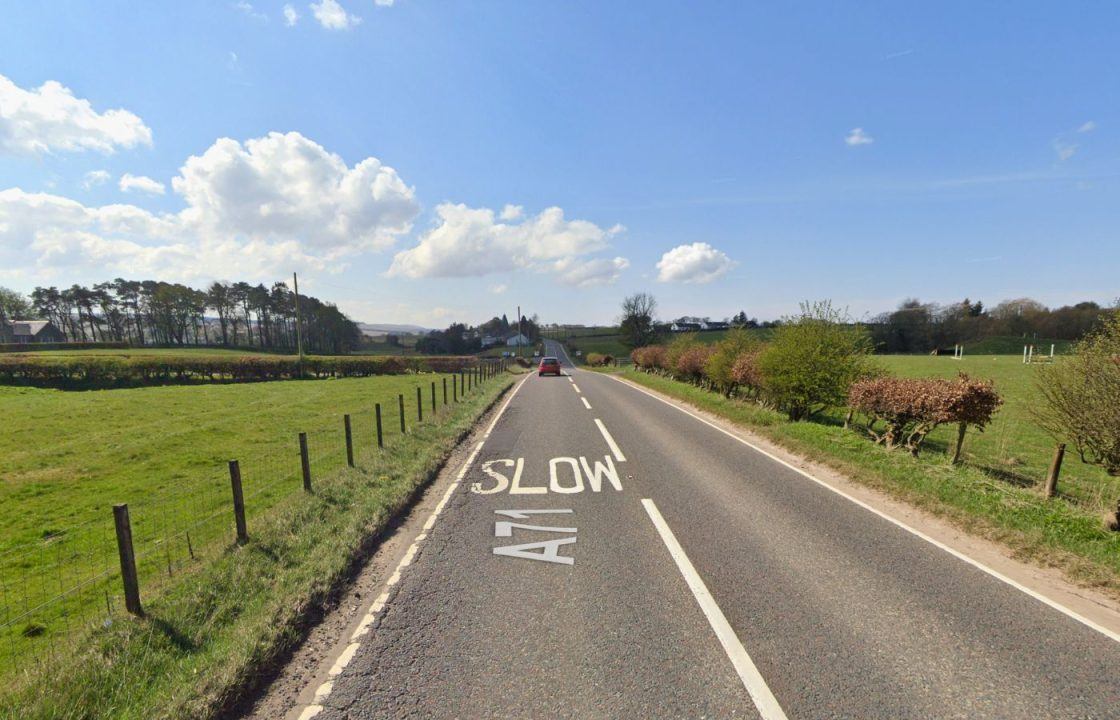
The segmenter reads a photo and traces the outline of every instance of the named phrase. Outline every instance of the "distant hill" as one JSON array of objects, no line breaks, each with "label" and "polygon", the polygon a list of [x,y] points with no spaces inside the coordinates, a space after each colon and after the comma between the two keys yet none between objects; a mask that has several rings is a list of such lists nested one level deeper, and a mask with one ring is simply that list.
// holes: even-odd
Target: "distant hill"
[{"label": "distant hill", "polygon": [[430,332],[430,329],[415,325],[403,324],[379,323],[358,323],[358,327],[364,335],[382,335],[390,333],[397,334],[424,334]]}]

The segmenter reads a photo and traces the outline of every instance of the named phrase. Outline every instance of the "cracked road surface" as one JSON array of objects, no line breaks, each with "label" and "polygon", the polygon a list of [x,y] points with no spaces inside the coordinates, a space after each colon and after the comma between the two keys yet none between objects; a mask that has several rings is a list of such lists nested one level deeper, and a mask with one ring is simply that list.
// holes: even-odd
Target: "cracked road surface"
[{"label": "cracked road surface", "polygon": [[[1120,718],[1120,642],[821,485],[704,422],[624,383],[568,366],[564,378],[528,376],[517,389],[427,525],[422,538],[312,704],[297,716],[309,718]],[[559,346],[550,342],[548,351],[565,359]]]}]

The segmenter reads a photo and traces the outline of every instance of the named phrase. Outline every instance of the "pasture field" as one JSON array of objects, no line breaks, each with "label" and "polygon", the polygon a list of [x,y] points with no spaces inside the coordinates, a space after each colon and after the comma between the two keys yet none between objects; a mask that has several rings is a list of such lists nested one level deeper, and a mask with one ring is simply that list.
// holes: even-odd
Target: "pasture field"
[{"label": "pasture field", "polygon": [[48,360],[52,358],[85,357],[177,357],[239,356],[284,357],[281,354],[231,348],[185,346],[177,348],[152,348],[142,347],[98,349],[56,350],[5,353],[3,357],[21,357]]},{"label": "pasture field", "polygon": [[[233,538],[228,460],[239,460],[250,527],[264,519],[276,505],[297,501],[302,492],[298,433],[306,432],[312,476],[317,484],[347,469],[343,413],[350,414],[356,467],[384,466],[390,454],[407,450],[407,458],[395,461],[401,468],[444,451],[451,427],[469,421],[468,415],[498,382],[469,393],[467,402],[453,403],[452,375],[426,373],[358,378],[78,391],[0,386],[0,547],[0,678],[57,639],[68,638],[90,621],[121,613],[120,584],[113,531],[112,505],[129,504],[143,592],[148,595],[202,566],[198,562],[220,556]],[[376,450],[375,402],[381,404],[385,452]],[[401,436],[398,395],[404,395],[407,435]],[[418,423],[417,387],[423,400],[423,423]],[[443,380],[448,382],[448,406],[443,403]],[[435,412],[432,408],[432,382],[435,386]]]},{"label": "pasture field", "polygon": [[[965,440],[964,459],[969,463],[1012,484],[1029,487],[1043,482],[1057,442],[1037,424],[1030,412],[1041,400],[1034,380],[1041,365],[1024,365],[1018,355],[967,355],[958,362],[949,357],[899,355],[876,357],[877,361],[895,375],[906,377],[955,377],[958,372],[993,381],[1004,402],[983,434],[970,430]],[[1082,463],[1073,447],[1068,447],[1058,488],[1069,500],[1091,512],[1103,512],[1114,507],[1120,495],[1120,478],[1109,477],[1102,469]],[[955,428],[941,427],[929,436],[926,444],[933,443],[926,451],[943,452],[955,441]]]}]

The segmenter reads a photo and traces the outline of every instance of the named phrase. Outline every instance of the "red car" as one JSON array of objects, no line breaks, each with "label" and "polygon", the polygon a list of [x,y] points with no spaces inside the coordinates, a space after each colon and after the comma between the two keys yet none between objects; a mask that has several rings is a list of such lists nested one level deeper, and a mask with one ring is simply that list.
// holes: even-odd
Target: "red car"
[{"label": "red car", "polygon": [[543,357],[538,368],[538,376],[542,376],[546,374],[554,374],[558,376],[562,376],[561,366],[557,357]]}]

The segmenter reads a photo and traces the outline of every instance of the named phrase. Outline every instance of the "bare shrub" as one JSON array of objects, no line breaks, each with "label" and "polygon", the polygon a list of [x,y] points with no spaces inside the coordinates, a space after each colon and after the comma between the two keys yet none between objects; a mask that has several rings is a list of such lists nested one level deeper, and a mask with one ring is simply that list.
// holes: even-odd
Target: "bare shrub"
[{"label": "bare shrub", "polygon": [[1100,329],[1075,345],[1073,356],[1053,365],[1039,368],[1037,386],[1044,400],[1043,406],[1034,412],[1040,424],[1058,440],[1067,440],[1073,444],[1083,462],[1101,466],[1112,476],[1120,475],[1120,311],[1115,311]]}]

